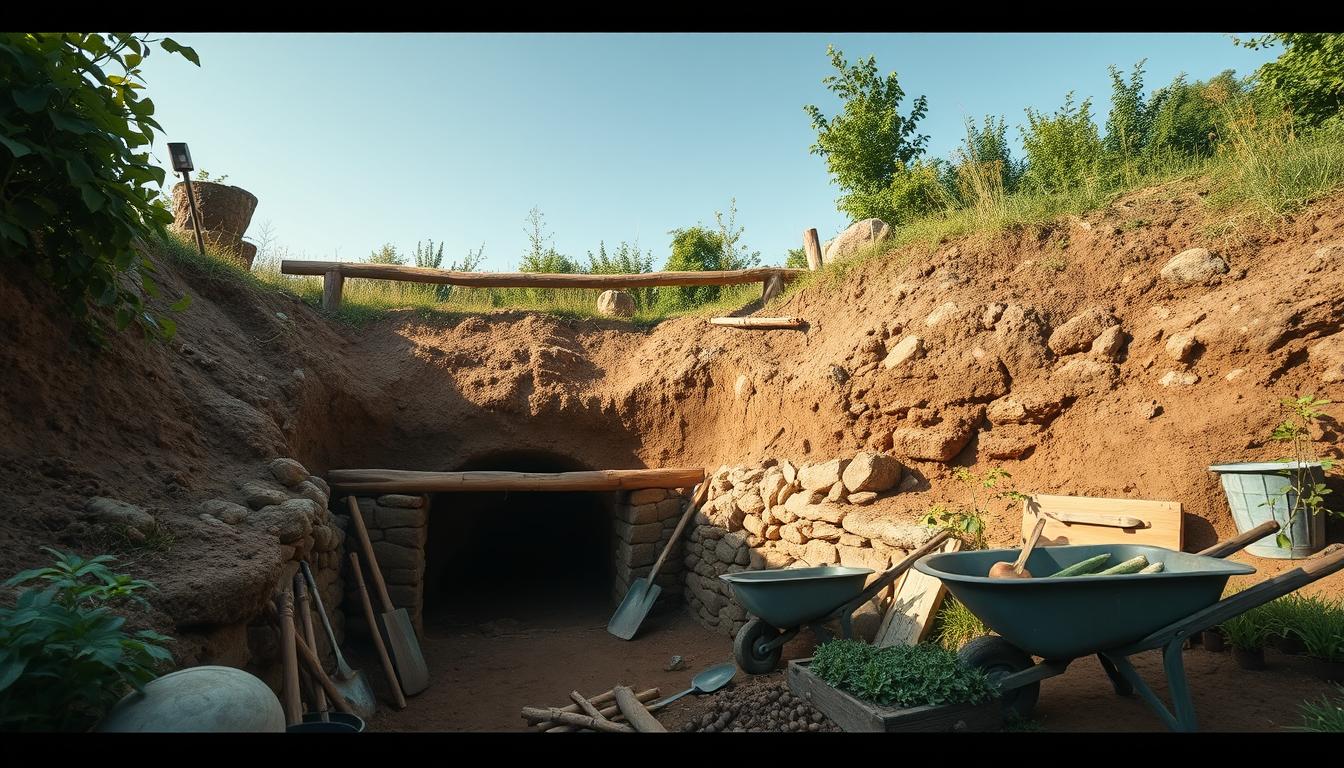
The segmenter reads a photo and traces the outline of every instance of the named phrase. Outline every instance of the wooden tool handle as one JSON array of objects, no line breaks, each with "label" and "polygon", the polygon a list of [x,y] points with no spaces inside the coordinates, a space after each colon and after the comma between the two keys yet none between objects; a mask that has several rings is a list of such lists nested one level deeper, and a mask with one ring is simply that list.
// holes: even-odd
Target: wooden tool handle
[{"label": "wooden tool handle", "polygon": [[1218,543],[1195,554],[1208,557],[1224,558],[1240,550],[1263,537],[1276,533],[1280,530],[1280,524],[1273,520],[1269,520],[1252,529],[1227,540]]},{"label": "wooden tool handle", "polygon": [[293,598],[288,588],[278,596],[278,606],[283,675],[282,701],[288,726],[298,724],[302,722],[302,710],[299,691],[298,662],[296,654]]},{"label": "wooden tool handle", "polygon": [[1037,522],[1030,536],[1024,546],[1013,566],[1013,571],[1020,576],[1030,554],[1035,547],[1040,538],[1047,521],[1046,517],[1041,517]]},{"label": "wooden tool handle", "polygon": [[1149,525],[1141,518],[1130,516],[1064,512],[1055,512],[1046,514],[1062,523],[1116,527],[1124,529],[1145,528]]},{"label": "wooden tool handle", "polygon": [[348,714],[355,714],[340,692],[323,669],[315,653],[302,639],[296,635],[295,642],[299,657],[304,663],[310,675],[315,679],[330,698],[338,711]]},{"label": "wooden tool handle", "polygon": [[652,585],[654,580],[671,550],[679,539],[687,523],[703,502],[708,493],[710,482],[709,475],[701,482],[694,496],[673,532],[659,557],[647,577],[648,583]]},{"label": "wooden tool handle", "polygon": [[639,732],[667,732],[665,727],[639,702],[631,688],[624,686],[618,686],[614,688],[616,702],[621,712],[635,729]]},{"label": "wooden tool handle", "polygon": [[362,575],[357,553],[349,554],[352,577],[376,651],[384,671],[394,700],[398,709],[405,709],[406,702],[394,668],[386,649]]},{"label": "wooden tool handle", "polygon": [[351,517],[355,524],[357,534],[370,568],[370,577],[378,594],[384,613],[390,613],[396,609],[391,601],[366,528],[354,495],[347,497]]},{"label": "wooden tool handle", "polygon": [[[308,597],[308,592],[303,574],[295,574],[294,581],[294,592],[296,599],[296,608],[301,620],[303,639],[310,648],[317,648]],[[319,712],[323,722],[328,722],[327,712],[328,708],[325,693],[322,687],[314,683],[312,691],[315,709]]]}]

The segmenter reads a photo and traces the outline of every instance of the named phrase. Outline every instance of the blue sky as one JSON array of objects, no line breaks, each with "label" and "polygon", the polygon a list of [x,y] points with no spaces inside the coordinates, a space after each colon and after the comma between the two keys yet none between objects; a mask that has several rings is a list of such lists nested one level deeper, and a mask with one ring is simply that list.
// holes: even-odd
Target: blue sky
[{"label": "blue sky", "polygon": [[201,69],[158,50],[145,61],[144,74],[165,134],[156,141],[156,157],[167,163],[164,141],[188,141],[197,167],[256,193],[260,202],[248,234],[254,240],[269,220],[276,240],[294,258],[361,260],[386,241],[410,251],[418,239],[445,240],[445,263],[484,243],[487,270],[512,270],[527,246],[523,223],[530,208],[538,206],[560,252],[581,257],[599,244],[637,239],[661,267],[673,228],[712,222],[735,196],[746,245],[762,254],[763,263],[780,263],[808,226],[829,238],[849,223],[834,208],[837,195],[821,158],[807,152],[815,137],[802,105],[817,104],[829,117],[840,105],[820,82],[831,70],[825,51],[832,42],[851,60],[875,54],[880,72],[897,71],[908,99],[926,94],[930,113],[920,125],[934,156],[947,156],[964,133],[963,120],[988,113],[1006,115],[1014,141],[1026,106],[1053,112],[1069,90],[1093,98],[1094,114],[1103,122],[1109,99],[1108,63],[1125,70],[1147,57],[1147,89],[1167,84],[1180,71],[1200,80],[1230,67],[1243,76],[1278,53],[1237,48],[1225,34],[233,34],[169,33],[201,55]]}]

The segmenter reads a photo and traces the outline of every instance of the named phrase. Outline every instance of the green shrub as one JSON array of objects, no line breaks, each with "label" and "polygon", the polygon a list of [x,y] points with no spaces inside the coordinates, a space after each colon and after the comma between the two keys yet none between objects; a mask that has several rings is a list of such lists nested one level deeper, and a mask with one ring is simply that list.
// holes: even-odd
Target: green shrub
[{"label": "green shrub", "polygon": [[1309,656],[1332,662],[1344,662],[1344,604],[1339,601],[1329,601],[1317,596],[1303,596],[1291,594],[1269,604],[1281,603],[1272,613],[1274,620],[1271,631],[1281,637],[1292,635],[1300,640]]},{"label": "green shrub", "polygon": [[[155,201],[166,174],[151,161],[149,147],[159,124],[153,118],[155,104],[141,95],[145,85],[139,64],[151,53],[150,42],[199,64],[195,52],[167,38],[155,41],[128,33],[10,33],[0,34],[0,172],[0,258],[33,262],[37,273],[56,289],[72,314],[97,340],[106,324],[96,309],[109,310],[118,331],[136,322],[151,337],[172,338],[177,325],[154,305],[161,292],[153,276],[154,266],[139,250],[145,237],[162,233],[172,214]],[[171,309],[184,309],[186,296]]]},{"label": "green shrub", "polygon": [[1303,724],[1301,730],[1317,732],[1344,732],[1344,686],[1336,686],[1338,698],[1333,699],[1328,695],[1322,695],[1320,699],[1306,702],[1302,706]]},{"label": "green shrub", "polygon": [[1256,89],[1273,93],[1284,103],[1291,105],[1296,122],[1301,127],[1315,127],[1340,114],[1344,109],[1344,33],[1277,33],[1253,38],[1237,43],[1252,48],[1261,48],[1280,43],[1284,50],[1275,61],[1264,64],[1256,72]]},{"label": "green shrub", "polygon": [[1096,185],[1098,181],[1102,152],[1102,144],[1090,113],[1091,100],[1087,98],[1075,106],[1071,91],[1060,110],[1050,117],[1030,108],[1026,110],[1028,125],[1023,131],[1023,142],[1028,164],[1023,179],[1023,184],[1036,191],[1049,193]]},{"label": "green shrub", "polygon": [[154,587],[148,582],[113,573],[104,565],[115,560],[106,554],[88,559],[46,548],[56,558],[53,566],[25,571],[6,581],[4,586],[24,586],[37,582],[20,593],[15,608],[0,609],[0,730],[28,730],[47,731],[86,730],[131,688],[139,690],[156,676],[156,665],[172,661],[170,653],[159,644],[170,639],[148,630],[129,635],[122,630],[125,619],[113,613],[113,606],[127,601],[145,604],[137,592]]},{"label": "green shrub", "polygon": [[855,640],[835,640],[818,648],[811,664],[811,671],[832,686],[879,705],[904,708],[956,704],[978,704],[994,697],[994,690],[984,673],[961,662],[955,653],[933,644],[901,645],[877,648]]},{"label": "green shrub", "polygon": [[1278,631],[1274,610],[1266,604],[1252,609],[1224,621],[1218,626],[1227,642],[1234,647],[1246,651],[1253,651],[1263,648],[1268,640]]}]

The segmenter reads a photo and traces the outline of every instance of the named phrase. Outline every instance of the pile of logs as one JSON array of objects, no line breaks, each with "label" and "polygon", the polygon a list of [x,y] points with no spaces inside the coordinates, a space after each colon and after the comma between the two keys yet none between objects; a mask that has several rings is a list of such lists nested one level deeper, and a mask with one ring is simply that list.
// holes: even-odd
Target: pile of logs
[{"label": "pile of logs", "polygon": [[590,699],[575,691],[569,695],[574,703],[561,707],[522,707],[522,716],[538,730],[546,733],[586,731],[625,733],[642,732],[667,732],[644,705],[660,696],[658,687],[636,694],[630,687],[618,686],[613,689]]}]

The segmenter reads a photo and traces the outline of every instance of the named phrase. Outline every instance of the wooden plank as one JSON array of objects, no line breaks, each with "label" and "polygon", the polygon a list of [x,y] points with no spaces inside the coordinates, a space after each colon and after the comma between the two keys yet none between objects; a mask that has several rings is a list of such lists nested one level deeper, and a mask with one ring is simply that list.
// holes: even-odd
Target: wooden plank
[{"label": "wooden plank", "polygon": [[798,329],[807,326],[806,321],[800,318],[790,317],[716,317],[709,320],[710,324],[729,327],[760,329]]},{"label": "wooden plank", "polygon": [[658,469],[607,470],[553,473],[507,472],[498,471],[432,472],[380,469],[349,469],[328,471],[327,479],[331,486],[350,492],[389,493],[469,492],[488,491],[601,491],[654,488],[685,488],[694,486],[705,479],[703,468],[664,468]]},{"label": "wooden plank", "polygon": [[817,230],[814,228],[804,231],[804,247],[810,272],[822,268],[822,254]]},{"label": "wooden plank", "polygon": [[660,272],[600,275],[585,274],[475,272],[464,272],[407,266],[346,262],[282,260],[281,273],[293,275],[325,275],[330,272],[337,272],[347,278],[378,279],[469,287],[524,288],[582,288],[603,289],[662,286],[728,285],[763,282],[776,274],[783,280],[795,279],[809,270],[769,267],[736,270]]},{"label": "wooden plank", "polygon": [[[886,613],[878,633],[873,640],[876,647],[886,647],[900,644],[913,645],[923,641],[930,631],[947,591],[941,580],[911,569],[905,576],[892,604]],[[950,537],[939,551],[944,552],[955,552],[961,549],[962,541]]]},{"label": "wooden plank", "polygon": [[[1157,546],[1182,551],[1183,541],[1182,508],[1180,502],[1111,498],[1035,495],[1025,500],[1022,527],[1023,538],[1029,535],[1040,515],[1044,514],[1048,518],[1038,546],[1048,546],[1120,543]],[[1122,528],[1107,524],[1118,518],[1139,518],[1144,525],[1138,528]],[[1096,520],[1098,524],[1059,521],[1049,516],[1057,513],[1064,513],[1074,520],[1089,518]]]},{"label": "wooden plank", "polygon": [[944,732],[996,731],[1003,727],[1003,706],[997,698],[977,705],[931,706],[908,708],[883,707],[864,701],[831,686],[810,672],[810,659],[789,661],[787,673],[790,692],[808,702],[847,732],[900,732],[921,731]]}]

